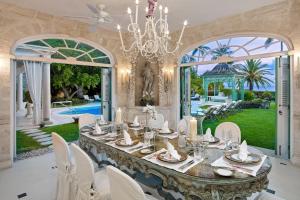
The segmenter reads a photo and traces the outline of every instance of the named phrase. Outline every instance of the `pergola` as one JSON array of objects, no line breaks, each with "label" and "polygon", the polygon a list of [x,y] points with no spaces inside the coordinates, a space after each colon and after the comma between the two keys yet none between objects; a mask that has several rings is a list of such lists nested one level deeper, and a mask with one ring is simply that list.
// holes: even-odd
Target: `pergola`
[{"label": "pergola", "polygon": [[[227,83],[229,88],[231,88],[231,92],[232,100],[244,99],[244,88],[245,76],[243,75],[235,69],[232,65],[225,63],[219,63],[210,71],[205,72],[202,76],[203,80],[203,88],[205,92],[205,99],[208,100],[208,87],[210,83],[214,83],[214,96],[218,95],[219,89],[216,85],[216,84],[221,83]],[[239,91],[240,95],[238,97],[237,91]]]}]

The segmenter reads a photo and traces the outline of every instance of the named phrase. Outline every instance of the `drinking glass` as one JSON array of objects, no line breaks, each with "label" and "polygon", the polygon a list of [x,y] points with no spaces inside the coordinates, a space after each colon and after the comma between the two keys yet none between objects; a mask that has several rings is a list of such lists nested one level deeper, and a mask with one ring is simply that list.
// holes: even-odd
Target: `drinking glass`
[{"label": "drinking glass", "polygon": [[201,145],[199,144],[195,146],[194,149],[194,158],[197,162],[198,161],[202,162],[206,157],[206,150],[204,145]]},{"label": "drinking glass", "polygon": [[148,132],[145,132],[144,135],[144,146],[150,146],[151,145],[151,141],[154,137],[154,132],[152,131]]},{"label": "drinking glass", "polygon": [[186,135],[185,137],[184,132],[180,132],[179,134],[178,141],[178,146],[179,148],[183,148],[186,147]]}]

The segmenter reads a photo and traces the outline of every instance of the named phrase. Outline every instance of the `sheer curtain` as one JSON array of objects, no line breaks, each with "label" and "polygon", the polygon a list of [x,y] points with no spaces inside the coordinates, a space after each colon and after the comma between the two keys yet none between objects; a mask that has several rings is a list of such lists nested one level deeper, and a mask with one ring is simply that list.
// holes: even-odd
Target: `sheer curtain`
[{"label": "sheer curtain", "polygon": [[28,61],[24,61],[24,65],[26,74],[28,87],[29,91],[33,104],[34,108],[33,113],[33,123],[37,125],[40,124],[41,120],[41,101],[42,81],[42,71],[43,63],[41,62]]}]

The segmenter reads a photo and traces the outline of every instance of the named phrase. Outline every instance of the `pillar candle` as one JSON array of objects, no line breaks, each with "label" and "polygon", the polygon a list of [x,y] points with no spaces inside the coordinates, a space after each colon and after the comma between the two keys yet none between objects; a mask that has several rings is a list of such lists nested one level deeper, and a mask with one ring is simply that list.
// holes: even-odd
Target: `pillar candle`
[{"label": "pillar candle", "polygon": [[122,123],[122,113],[121,108],[119,108],[116,113],[116,115],[115,122],[119,124],[120,123]]},{"label": "pillar candle", "polygon": [[190,136],[191,140],[195,140],[197,136],[197,120],[194,118],[193,117],[190,121]]}]

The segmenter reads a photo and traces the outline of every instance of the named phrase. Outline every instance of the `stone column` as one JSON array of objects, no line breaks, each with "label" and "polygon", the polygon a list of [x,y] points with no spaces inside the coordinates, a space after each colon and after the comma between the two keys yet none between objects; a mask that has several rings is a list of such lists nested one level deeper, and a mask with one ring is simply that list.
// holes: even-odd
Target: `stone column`
[{"label": "stone column", "polygon": [[51,92],[50,73],[50,63],[45,63],[43,64],[42,79],[42,121],[46,124],[51,124]]},{"label": "stone column", "polygon": [[23,73],[19,73],[21,74],[17,75],[17,111],[19,111],[24,110],[23,105]]}]

